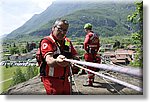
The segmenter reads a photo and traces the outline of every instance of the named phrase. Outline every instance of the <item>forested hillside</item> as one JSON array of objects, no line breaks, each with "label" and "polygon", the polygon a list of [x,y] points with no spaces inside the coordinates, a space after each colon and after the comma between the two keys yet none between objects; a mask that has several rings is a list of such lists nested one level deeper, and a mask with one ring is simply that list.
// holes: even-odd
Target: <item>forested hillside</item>
[{"label": "forested hillside", "polygon": [[[69,20],[70,24],[68,35],[69,36],[73,35],[78,37],[80,36],[84,36],[83,25],[88,22],[92,23],[94,27],[95,32],[99,34],[99,36],[108,37],[110,37],[116,35],[126,35],[131,33],[132,31],[133,33],[132,27],[133,29],[132,23],[131,25],[128,21],[127,23],[127,16],[131,13],[134,8],[134,6],[130,4],[125,4],[127,5],[121,4],[105,4],[105,7],[102,7],[97,5],[92,9],[93,8],[89,9],[79,10],[73,13],[62,17],[63,18]],[[30,33],[30,35],[43,36],[49,34],[50,28],[55,20],[51,20],[46,24],[44,25],[37,31]]]},{"label": "forested hillside", "polygon": [[[74,3],[68,2],[61,2],[61,0],[57,0],[53,2],[52,5],[49,6],[46,10],[39,14],[36,14],[23,25],[9,34],[9,38],[14,38],[21,35],[28,35],[29,33],[39,29],[42,25],[46,24],[48,21],[59,18],[60,17],[62,17],[66,15],[74,12],[78,10],[84,9],[91,8],[96,5],[94,4],[96,3],[92,4],[87,2],[85,3],[86,2],[81,2],[79,1]],[[75,0],[71,0],[69,1],[73,1]]]},{"label": "forested hillside", "polygon": [[[106,37],[110,37],[116,35],[125,35],[130,34],[135,31],[133,31],[133,25],[129,22],[127,22],[127,16],[132,13],[135,9],[134,3],[112,3],[114,2],[106,3],[94,3],[96,2],[90,3],[81,3],[77,2],[74,4],[69,4],[65,3],[60,5],[58,2],[54,2],[54,4],[52,5],[46,10],[42,13],[38,15],[34,16],[22,26],[14,31],[6,37],[9,38],[19,39],[20,38],[32,36],[36,38],[37,37],[42,36],[49,35],[52,25],[55,21],[56,19],[61,18],[67,19],[70,23],[69,31],[68,32],[68,36],[72,37],[72,35],[77,37],[82,36],[84,36],[83,25],[88,22],[92,23],[94,27],[93,27],[95,32],[100,36]],[[134,24],[134,30],[138,29]]]}]

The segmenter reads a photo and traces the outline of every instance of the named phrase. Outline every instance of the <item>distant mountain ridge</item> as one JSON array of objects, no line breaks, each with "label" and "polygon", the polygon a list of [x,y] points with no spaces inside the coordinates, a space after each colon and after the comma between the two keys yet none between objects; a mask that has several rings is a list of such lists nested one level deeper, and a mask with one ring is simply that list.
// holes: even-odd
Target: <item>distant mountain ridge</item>
[{"label": "distant mountain ridge", "polygon": [[82,2],[68,3],[70,4],[59,2],[52,2],[54,3],[45,10],[45,11],[40,14],[36,14],[22,26],[15,30],[9,34],[8,34],[7,38],[13,38],[27,36],[44,36],[50,33],[50,28],[54,22],[56,18],[62,18],[66,19],[70,22],[69,33],[68,31],[68,36],[71,36],[72,34],[76,36],[83,36],[83,25],[88,22],[92,23],[94,26],[94,31],[95,29],[97,33],[100,33],[100,36],[106,36],[105,34],[107,34],[107,36],[110,36],[116,35],[122,33],[121,35],[124,34],[128,34],[132,32],[134,30],[130,28],[133,27],[131,26],[133,25],[126,21],[127,17],[127,15],[132,13],[132,12],[135,8],[134,4],[128,4],[110,3],[98,3],[92,2],[94,3],[89,2],[89,3]]},{"label": "distant mountain ridge", "polygon": [[[129,22],[127,22],[127,16],[132,13],[132,12],[134,9],[134,5],[132,4],[126,4],[128,5],[120,4],[115,4],[111,3],[113,4],[93,4],[95,5],[93,8],[78,10],[77,11],[62,17],[63,19],[67,19],[70,23],[69,31],[68,32],[67,36],[72,36],[80,37],[84,36],[85,32],[84,33],[83,26],[84,24],[89,22],[92,23],[94,31],[100,36],[110,37],[116,35],[120,36],[129,34],[133,32],[138,29],[132,29],[133,26],[134,25]],[[55,20],[52,20],[50,21],[44,25],[38,30],[30,33],[29,35],[34,36],[45,36],[49,34],[50,30],[50,28]]]},{"label": "distant mountain ridge", "polygon": [[76,4],[70,3],[67,4],[67,2],[61,3],[63,2],[61,2],[56,1],[51,4],[53,5],[51,5],[44,11],[40,14],[36,14],[23,25],[10,33],[8,36],[13,38],[19,35],[26,34],[30,33],[31,32],[36,30],[49,21],[54,19],[59,18],[63,16],[71,13],[77,10],[79,10],[84,8],[88,8],[90,7],[85,5],[90,5],[89,3],[85,4],[78,2],[74,3]]}]

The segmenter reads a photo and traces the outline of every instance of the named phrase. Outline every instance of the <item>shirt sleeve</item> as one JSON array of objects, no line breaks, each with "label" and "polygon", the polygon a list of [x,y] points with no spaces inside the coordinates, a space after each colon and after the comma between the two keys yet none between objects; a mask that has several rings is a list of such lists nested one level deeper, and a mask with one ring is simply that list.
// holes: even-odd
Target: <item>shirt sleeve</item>
[{"label": "shirt sleeve", "polygon": [[51,42],[45,39],[43,40],[42,40],[41,44],[41,48],[42,56],[44,57],[50,52],[54,53],[52,52],[54,52],[53,47]]},{"label": "shirt sleeve", "polygon": [[88,48],[87,47],[88,45],[89,39],[90,39],[89,35],[86,35],[84,42],[84,48],[87,52]]}]

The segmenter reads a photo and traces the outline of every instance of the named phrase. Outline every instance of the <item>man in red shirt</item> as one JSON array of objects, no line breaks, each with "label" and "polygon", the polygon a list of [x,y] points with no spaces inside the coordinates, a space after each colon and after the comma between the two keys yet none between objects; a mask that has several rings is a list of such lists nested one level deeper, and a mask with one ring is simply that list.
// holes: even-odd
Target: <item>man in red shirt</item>
[{"label": "man in red shirt", "polygon": [[75,58],[77,54],[77,53],[73,46],[71,42],[66,36],[67,31],[69,26],[69,24],[67,20],[57,20],[53,26],[52,29],[52,31],[49,37],[48,35],[45,40],[44,38],[41,43],[41,48],[42,56],[45,60],[46,64],[45,69],[45,74],[42,75],[41,78],[47,93],[47,94],[52,95],[56,95],[54,94],[61,95],[67,95],[71,94],[71,92],[70,87],[71,87],[69,82],[68,79],[69,73],[70,75],[69,63],[63,60],[63,59],[68,58]]},{"label": "man in red shirt", "polygon": [[[84,57],[85,61],[90,62],[99,63],[101,63],[97,61],[100,61],[99,57],[101,56],[97,57],[97,53],[99,50],[99,46],[100,46],[99,42],[99,38],[92,30],[92,25],[89,23],[88,23],[84,25],[84,29],[86,33],[86,36],[84,42],[84,48],[86,52],[84,55]],[[93,74],[89,72],[88,73],[88,79],[84,85],[85,86],[93,86],[94,78],[94,74]],[[94,71],[98,71],[97,70],[96,68],[88,67],[87,68]]]}]

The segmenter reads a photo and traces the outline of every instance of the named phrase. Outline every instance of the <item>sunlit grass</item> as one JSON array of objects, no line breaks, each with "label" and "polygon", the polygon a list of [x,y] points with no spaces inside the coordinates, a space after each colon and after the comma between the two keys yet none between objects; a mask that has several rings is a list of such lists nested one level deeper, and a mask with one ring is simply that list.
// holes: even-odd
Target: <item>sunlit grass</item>
[{"label": "sunlit grass", "polygon": [[[12,78],[17,68],[20,68],[23,73],[25,73],[27,68],[28,67],[24,67],[18,66],[10,67],[6,68],[5,66],[0,66],[0,70],[1,74],[0,76],[1,76],[0,80],[1,84],[0,82],[0,93],[6,90],[11,86],[12,81],[11,77]],[[4,81],[6,82],[1,82],[3,81]],[[11,80],[8,80],[9,79]]]}]

